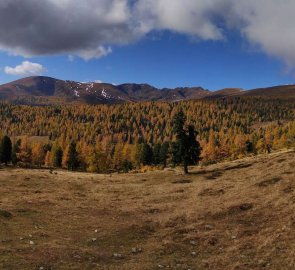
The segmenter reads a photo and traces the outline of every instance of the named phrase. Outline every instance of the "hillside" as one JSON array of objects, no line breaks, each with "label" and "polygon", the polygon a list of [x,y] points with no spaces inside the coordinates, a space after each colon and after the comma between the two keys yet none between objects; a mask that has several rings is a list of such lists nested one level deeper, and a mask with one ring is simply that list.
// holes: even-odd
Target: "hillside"
[{"label": "hillside", "polygon": [[295,85],[283,85],[281,86],[277,86],[266,88],[252,89],[254,90],[244,92],[244,95],[249,96],[255,97],[256,96],[272,97],[281,98],[294,98],[295,96]]},{"label": "hillside", "polygon": [[171,89],[166,88],[160,89],[147,84],[136,84],[130,83],[128,84],[116,85],[105,83],[93,83],[95,82],[85,83],[60,80],[48,77],[38,76],[36,77],[30,77],[22,79],[9,83],[0,86],[0,100],[8,101],[20,104],[44,105],[71,103],[102,104],[117,104],[129,102],[158,101],[165,101],[172,102],[184,100],[203,99],[214,99],[237,96],[258,97],[256,96],[268,97],[295,98],[295,85],[281,86],[244,91],[239,88],[228,88],[215,91],[210,91],[200,87],[186,87]]},{"label": "hillside", "polygon": [[91,104],[114,104],[127,102],[146,101],[176,101],[188,99],[196,99],[203,98],[209,95],[210,92],[200,87],[189,88],[163,89],[158,89],[147,84],[129,84],[115,85],[104,83],[83,83],[72,81],[65,81],[52,78],[39,76],[40,77],[30,77],[19,80],[0,86],[0,99],[8,101],[12,101],[17,103],[40,104],[45,104],[68,103],[77,102]]},{"label": "hillside", "polygon": [[[173,162],[173,143],[175,136],[173,129],[173,122],[176,114],[179,110],[183,110],[187,119],[187,125],[193,125],[198,133],[197,139],[200,143],[202,150],[202,161],[207,163],[235,158],[240,158],[250,153],[255,154],[295,146],[295,123],[294,119],[295,105],[294,101],[289,99],[234,98],[226,99],[189,101],[169,103],[165,102],[152,102],[89,106],[91,105],[35,106],[28,106],[0,103],[0,120],[1,124],[0,139],[5,135],[11,137],[17,161],[22,166],[32,165],[61,166],[66,167],[67,152],[71,143],[75,143],[78,157],[77,169],[85,171],[98,172],[104,172],[112,170],[121,171],[128,167],[137,168],[143,165],[158,165]],[[54,157],[59,147],[64,159],[64,164],[54,165]],[[143,146],[149,153],[148,158],[144,158]]]},{"label": "hillside", "polygon": [[295,269],[294,251],[295,233],[294,227],[295,215],[295,182],[295,151],[289,151],[208,166],[191,168],[192,173],[186,176],[173,169],[145,173],[102,175],[40,170],[0,169],[0,269],[6,269],[141,269],[252,269]]},{"label": "hillside", "polygon": [[225,97],[229,97],[240,96],[244,94],[244,90],[239,88],[227,88],[219,90],[213,92],[207,97],[205,98],[212,99],[216,99]]}]

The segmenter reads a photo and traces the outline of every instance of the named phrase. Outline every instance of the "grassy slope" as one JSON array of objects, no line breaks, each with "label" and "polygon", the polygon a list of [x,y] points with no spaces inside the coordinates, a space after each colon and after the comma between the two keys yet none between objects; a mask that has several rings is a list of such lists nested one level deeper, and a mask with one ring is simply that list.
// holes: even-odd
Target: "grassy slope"
[{"label": "grassy slope", "polygon": [[[203,168],[193,168],[191,175],[183,176],[178,171],[170,170],[140,174],[116,175],[101,175],[61,172],[51,174],[44,170],[0,170],[0,209],[9,211],[13,215],[10,219],[0,212],[0,269],[52,269],[159,269],[163,268],[182,269],[295,269],[295,152],[287,152],[215,165]],[[141,248],[142,252],[132,254],[132,248]],[[114,257],[113,253],[119,253],[123,257]]]}]

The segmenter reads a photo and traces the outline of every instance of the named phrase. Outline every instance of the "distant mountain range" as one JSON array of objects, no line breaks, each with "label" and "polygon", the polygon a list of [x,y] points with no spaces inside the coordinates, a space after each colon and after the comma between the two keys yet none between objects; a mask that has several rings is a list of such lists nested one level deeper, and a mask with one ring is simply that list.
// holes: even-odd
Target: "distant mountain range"
[{"label": "distant mountain range", "polygon": [[67,81],[41,76],[30,77],[11,82],[0,86],[0,100],[21,104],[29,104],[36,105],[74,103],[101,104],[115,104],[129,102],[156,101],[163,101],[174,102],[183,100],[202,99],[212,99],[233,96],[261,96],[280,97],[284,98],[289,97],[295,98],[295,85],[279,86],[267,88],[255,89],[246,91],[239,88],[229,88],[216,91],[211,91],[198,87],[187,87],[171,89],[166,88],[159,89],[147,84],[126,84],[116,85],[105,83],[84,83],[72,81]]}]

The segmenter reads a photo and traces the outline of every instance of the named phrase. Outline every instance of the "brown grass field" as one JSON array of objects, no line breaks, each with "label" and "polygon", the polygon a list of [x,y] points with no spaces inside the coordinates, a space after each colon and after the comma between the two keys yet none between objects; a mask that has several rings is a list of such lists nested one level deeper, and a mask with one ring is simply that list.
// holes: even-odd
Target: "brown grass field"
[{"label": "brown grass field", "polygon": [[140,269],[295,269],[295,151],[287,151],[264,156],[247,158],[242,160],[201,167],[193,167],[189,175],[184,175],[178,170],[171,169],[144,173],[103,175],[42,170],[0,169],[0,269]]}]

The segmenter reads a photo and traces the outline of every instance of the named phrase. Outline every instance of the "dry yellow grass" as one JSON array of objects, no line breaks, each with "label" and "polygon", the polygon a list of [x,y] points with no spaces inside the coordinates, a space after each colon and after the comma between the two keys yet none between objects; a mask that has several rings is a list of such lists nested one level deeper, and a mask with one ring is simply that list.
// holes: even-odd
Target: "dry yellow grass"
[{"label": "dry yellow grass", "polygon": [[186,176],[177,170],[168,169],[161,171],[133,174],[97,175],[59,171],[51,173],[45,170],[0,169],[0,269],[200,269],[295,269],[295,152],[287,152],[219,164],[201,168],[191,168],[192,173]]}]

